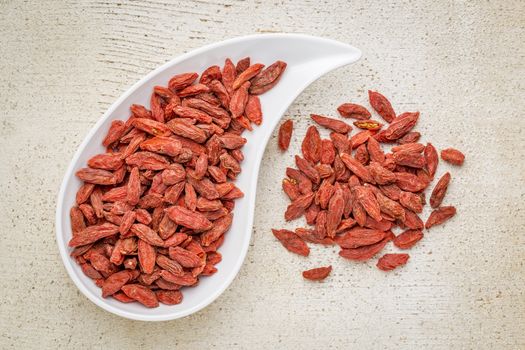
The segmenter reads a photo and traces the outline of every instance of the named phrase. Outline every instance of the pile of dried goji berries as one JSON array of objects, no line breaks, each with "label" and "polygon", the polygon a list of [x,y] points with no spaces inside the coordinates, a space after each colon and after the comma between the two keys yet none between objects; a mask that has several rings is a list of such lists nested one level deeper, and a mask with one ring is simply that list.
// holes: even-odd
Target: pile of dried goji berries
[{"label": "pile of dried goji berries", "polygon": [[140,105],[131,105],[131,115],[127,121],[114,120],[102,144],[107,148],[106,153],[94,156],[88,162],[88,167],[77,171],[76,176],[84,182],[76,196],[76,204],[70,211],[72,235],[69,245],[75,248],[71,254],[81,267],[84,273],[102,288],[102,297],[112,297],[124,303],[137,301],[148,307],[155,307],[162,303],[171,305],[180,303],[182,299],[181,287],[197,285],[199,277],[213,275],[217,270],[215,265],[221,261],[221,255],[217,250],[233,220],[234,200],[244,195],[232,182],[241,171],[240,164],[244,157],[241,149],[247,140],[240,136],[245,129],[252,130],[251,123],[261,125],[262,113],[258,95],[272,88],[279,80],[286,67],[286,63],[278,61],[266,68],[261,64],[250,64],[250,58],[244,58],[235,65],[228,58],[223,68],[212,66],[205,70],[197,83],[198,73],[185,73],[171,77],[167,87],[156,86],[151,96],[150,110]]},{"label": "pile of dried goji berries", "polygon": [[[451,177],[449,173],[444,174],[433,189],[429,203],[434,209],[425,223],[418,216],[426,203],[424,192],[434,178],[438,164],[438,153],[431,143],[424,145],[418,142],[421,135],[413,129],[419,119],[419,112],[408,112],[396,115],[389,101],[378,92],[369,91],[370,104],[388,125],[371,119],[371,113],[361,105],[346,103],[337,108],[342,117],[355,119],[354,126],[362,130],[350,137],[352,126],[340,120],[318,115],[310,115],[316,124],[331,130],[330,139],[322,139],[316,126],[309,127],[301,146],[302,156],[295,155],[296,168],[287,168],[282,185],[291,202],[285,213],[285,218],[288,222],[304,215],[309,228],[298,228],[294,231],[273,229],[274,236],[290,251],[303,256],[309,255],[309,248],[306,242],[327,245],[338,244],[341,248],[339,255],[347,259],[358,261],[369,260],[381,251],[390,240],[399,249],[409,249],[424,237],[422,230],[442,223],[456,214],[455,206],[441,206]],[[377,262],[377,267],[382,270],[391,270],[407,262],[409,254],[396,254],[383,255]],[[283,151],[289,147],[293,126],[291,119],[281,125],[278,137],[279,146]],[[441,159],[460,166],[464,160],[463,153],[454,149],[446,149],[441,152]],[[317,268],[302,272],[305,278],[313,280],[325,279],[331,271],[331,266]],[[385,153],[381,144],[391,146],[391,152]],[[395,235],[392,230],[397,227],[405,231]]]}]

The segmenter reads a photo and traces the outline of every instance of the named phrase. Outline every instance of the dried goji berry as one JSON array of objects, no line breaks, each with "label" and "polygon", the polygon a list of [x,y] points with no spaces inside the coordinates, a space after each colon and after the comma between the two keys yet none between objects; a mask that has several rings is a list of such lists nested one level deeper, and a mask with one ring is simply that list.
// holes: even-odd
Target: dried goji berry
[{"label": "dried goji berry", "polygon": [[441,158],[446,161],[452,164],[457,165],[462,165],[465,157],[462,152],[453,148],[448,148],[441,151]]},{"label": "dried goji berry", "polygon": [[321,267],[308,270],[302,272],[302,274],[305,279],[317,281],[325,279],[330,274],[332,270],[332,266],[331,265],[326,267]]},{"label": "dried goji berry", "polygon": [[279,129],[278,138],[278,144],[280,149],[284,151],[288,149],[290,142],[293,130],[293,121],[291,120],[286,120],[286,121],[282,123]]},{"label": "dried goji berry", "polygon": [[392,270],[398,267],[399,266],[405,265],[409,258],[409,254],[386,254],[383,256],[378,260],[377,267],[382,270],[387,271]]}]

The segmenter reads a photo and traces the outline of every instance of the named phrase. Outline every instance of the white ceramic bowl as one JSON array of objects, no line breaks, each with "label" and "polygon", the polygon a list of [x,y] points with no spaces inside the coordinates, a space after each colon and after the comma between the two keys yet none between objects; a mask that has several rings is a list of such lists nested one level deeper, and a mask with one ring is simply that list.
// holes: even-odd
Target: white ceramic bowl
[{"label": "white ceramic bowl", "polygon": [[[331,40],[298,34],[267,34],[242,37],[224,41],[195,50],[174,59],[150,73],[124,93],[108,110],[90,131],[75,154],[65,174],[57,200],[56,221],[57,242],[63,262],[71,278],[82,293],[101,308],[117,315],[131,319],[147,321],[173,320],[194,313],[211,303],[228,287],[238,272],[246,255],[252,231],[257,179],[261,160],[268,140],[280,119],[294,99],[312,82],[332,69],[357,61],[361,54],[359,50],[351,46]],[[248,141],[243,150],[245,157],[242,166],[242,172],[235,183],[246,195],[236,202],[233,223],[220,250],[223,257],[222,262],[217,265],[218,271],[214,276],[201,278],[198,287],[183,289],[183,303],[173,306],[161,305],[157,308],[149,309],[138,303],[121,303],[112,298],[101,298],[101,289],[82,273],[81,269],[69,255],[71,251],[67,244],[71,237],[69,210],[74,203],[76,192],[82,183],[74,175],[77,170],[83,167],[91,156],[104,151],[102,141],[112,120],[128,118],[130,105],[136,103],[149,106],[149,97],[155,85],[166,85],[171,76],[182,72],[193,71],[200,73],[206,68],[216,64],[222,66],[228,56],[234,61],[250,55],[252,62],[259,62],[268,65],[279,59],[287,62],[288,66],[279,83],[272,90],[260,96],[265,121],[262,125],[243,135]]]}]

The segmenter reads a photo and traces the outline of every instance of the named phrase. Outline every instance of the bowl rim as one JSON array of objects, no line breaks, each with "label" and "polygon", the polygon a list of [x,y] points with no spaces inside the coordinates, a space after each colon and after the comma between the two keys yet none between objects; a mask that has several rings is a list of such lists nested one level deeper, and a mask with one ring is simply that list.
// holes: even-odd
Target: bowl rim
[{"label": "bowl rim", "polygon": [[[69,276],[79,290],[96,305],[106,311],[125,318],[142,321],[166,321],[181,318],[197,312],[201,310],[216,300],[231,284],[237,275],[246,258],[253,231],[253,212],[249,220],[250,229],[239,256],[238,262],[231,270],[219,288],[213,291],[196,305],[190,308],[180,310],[174,309],[172,313],[161,315],[143,315],[121,309],[108,303],[101,297],[96,295],[86,288],[77,274],[73,269],[73,260],[67,250],[67,245],[62,243],[64,229],[62,223],[66,190],[68,181],[73,176],[74,166],[88,144],[100,127],[113,113],[121,103],[151,78],[182,61],[198,55],[205,51],[229,44],[233,44],[260,38],[279,38],[317,40],[328,41],[334,44],[349,46],[336,40],[303,34],[285,33],[267,33],[265,34],[254,34],[227,39],[200,47],[175,57],[148,73],[121,94],[90,129],[77,149],[70,162],[61,183],[57,198],[55,221],[56,240],[63,264]],[[353,47],[360,57],[360,50]],[[260,167],[260,162],[257,162],[257,167]],[[254,202],[256,196],[254,193]]]}]

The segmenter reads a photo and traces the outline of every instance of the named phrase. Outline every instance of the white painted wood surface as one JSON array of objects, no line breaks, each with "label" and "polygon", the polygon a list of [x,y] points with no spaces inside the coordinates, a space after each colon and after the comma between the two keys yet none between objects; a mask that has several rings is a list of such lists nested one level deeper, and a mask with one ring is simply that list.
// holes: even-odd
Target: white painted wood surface
[{"label": "white painted wood surface", "polygon": [[[3,196],[0,206],[0,348],[42,349],[57,348],[93,349],[128,348],[232,349],[303,348],[525,349],[524,246],[525,209],[524,116],[525,4],[521,1],[290,1],[253,1],[212,0],[192,1],[5,1],[0,1],[0,192]],[[170,322],[148,324],[121,319],[96,307],[78,292],[62,267],[54,238],[55,199],[61,177],[78,144],[107,107],[135,81],[170,58],[197,47],[233,36],[265,32],[295,32],[324,36],[350,43],[364,50],[361,62],[325,76],[304,92],[287,113],[297,124],[291,152],[281,155],[273,139],[268,146],[260,179],[253,242],[240,274],[229,289],[211,306],[188,318]],[[364,103],[367,88],[377,89],[390,96],[397,111],[421,110],[420,131],[439,148],[454,146],[465,151],[467,158],[464,168],[440,167],[440,172],[451,169],[453,180],[445,201],[458,206],[458,216],[442,227],[432,230],[414,250],[408,266],[387,275],[376,269],[372,263],[356,264],[340,259],[335,248],[314,247],[308,260],[290,254],[277,244],[270,232],[272,226],[294,227],[285,224],[281,216],[286,204],[278,185],[309,123],[307,116],[310,112],[333,114],[338,103],[349,100]],[[334,274],[324,283],[303,282],[300,271],[321,264],[333,264]]]}]

